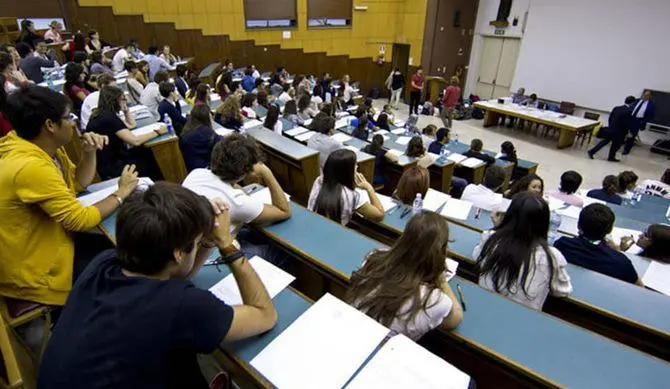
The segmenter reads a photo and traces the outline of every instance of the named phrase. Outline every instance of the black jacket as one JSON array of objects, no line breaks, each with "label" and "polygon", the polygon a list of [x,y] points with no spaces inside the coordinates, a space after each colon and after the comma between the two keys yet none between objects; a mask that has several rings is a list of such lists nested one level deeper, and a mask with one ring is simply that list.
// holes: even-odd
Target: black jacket
[{"label": "black jacket", "polygon": [[632,124],[631,107],[627,105],[622,105],[614,108],[611,112],[609,116],[609,132],[612,138],[623,139],[631,128]]}]

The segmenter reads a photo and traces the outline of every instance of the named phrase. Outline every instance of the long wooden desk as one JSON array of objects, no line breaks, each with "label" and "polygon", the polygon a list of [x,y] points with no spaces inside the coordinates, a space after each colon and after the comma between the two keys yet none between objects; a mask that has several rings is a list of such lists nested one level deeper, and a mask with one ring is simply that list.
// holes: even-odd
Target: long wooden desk
[{"label": "long wooden desk", "polygon": [[577,133],[583,131],[593,130],[600,122],[596,121],[569,115],[561,118],[558,113],[521,106],[509,103],[504,104],[500,104],[495,100],[475,102],[473,105],[478,108],[486,110],[483,127],[496,126],[502,115],[514,117],[532,122],[557,128],[560,132],[557,147],[560,149],[572,146]]},{"label": "long wooden desk", "polygon": [[[458,166],[458,171],[465,171],[466,173],[464,178],[468,179],[471,183],[478,184],[482,183],[487,165],[482,165],[473,169],[462,166]],[[495,161],[495,165],[503,169],[505,173],[505,177],[501,189],[503,191],[507,190],[510,184],[514,168],[513,163],[497,159]],[[455,140],[453,140],[444,146],[446,149],[452,153],[463,154],[469,150],[469,145]],[[529,171],[536,171],[538,165],[528,161],[524,161],[525,166],[527,166]],[[496,153],[488,150],[482,150],[486,154],[495,157]]]},{"label": "long wooden desk", "polygon": [[[187,175],[187,171],[179,145],[179,137],[175,134],[166,133],[145,143],[144,147],[150,148],[165,180],[175,183],[181,184]],[[137,128],[143,127],[155,123],[155,119],[151,118],[137,120]]]}]

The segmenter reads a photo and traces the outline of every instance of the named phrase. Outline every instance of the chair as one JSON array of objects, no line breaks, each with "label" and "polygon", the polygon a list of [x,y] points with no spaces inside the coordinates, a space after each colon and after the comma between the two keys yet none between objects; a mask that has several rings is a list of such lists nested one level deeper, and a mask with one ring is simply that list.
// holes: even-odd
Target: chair
[{"label": "chair", "polygon": [[0,378],[0,387],[12,388],[13,389],[24,388],[24,381],[19,366],[19,359],[14,350],[11,339],[12,339],[12,335],[4,320],[0,320],[0,355],[2,359],[4,371]]},{"label": "chair", "polygon": [[51,313],[52,307],[29,301],[16,299],[5,297],[0,297],[0,315],[3,321],[7,323],[12,330],[20,326],[42,317],[45,319],[45,327],[44,332],[40,346],[38,355],[32,355],[35,362],[39,362],[44,351],[50,335],[52,320]]},{"label": "chair", "polygon": [[[588,138],[587,146],[591,143],[592,136],[594,131],[589,129],[590,130],[581,130],[577,132],[576,137],[576,141],[581,139],[580,146],[584,146],[584,141]],[[592,112],[584,112],[584,118],[587,119],[597,121],[600,119],[600,114]]]}]

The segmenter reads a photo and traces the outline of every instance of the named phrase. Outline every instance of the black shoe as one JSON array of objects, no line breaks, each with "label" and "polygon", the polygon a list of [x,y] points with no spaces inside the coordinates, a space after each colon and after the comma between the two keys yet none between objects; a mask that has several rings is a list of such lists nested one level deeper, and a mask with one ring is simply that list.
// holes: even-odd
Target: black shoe
[{"label": "black shoe", "polygon": [[608,160],[606,161],[613,162],[622,162],[618,159],[614,158],[608,158]]},{"label": "black shoe", "polygon": [[625,151],[621,154],[624,155],[629,155],[630,152],[625,152]]},{"label": "black shoe", "polygon": [[594,159],[594,154],[590,151],[587,152],[587,153],[590,159]]}]

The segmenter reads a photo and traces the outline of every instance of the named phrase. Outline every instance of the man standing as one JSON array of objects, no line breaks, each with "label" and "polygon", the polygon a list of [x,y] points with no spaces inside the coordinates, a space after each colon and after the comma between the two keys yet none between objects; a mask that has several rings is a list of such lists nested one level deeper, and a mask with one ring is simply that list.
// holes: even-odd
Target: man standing
[{"label": "man standing", "polygon": [[651,95],[651,90],[645,90],[641,98],[634,104],[631,116],[632,116],[631,127],[629,137],[626,139],[623,154],[628,155],[634,145],[638,132],[644,130],[649,120],[653,118],[655,109],[654,104],[650,99]]},{"label": "man standing", "polygon": [[445,89],[443,97],[442,104],[441,118],[445,127],[452,129],[452,117],[455,106],[457,105],[461,96],[461,89],[459,85],[459,80],[457,76],[452,76],[450,82],[450,86]]},{"label": "man standing", "polygon": [[631,128],[632,117],[631,114],[631,107],[635,100],[634,96],[628,96],[625,100],[625,104],[614,108],[609,116],[609,128],[607,133],[605,139],[601,140],[597,145],[587,152],[589,158],[593,159],[593,156],[601,149],[611,142],[612,144],[609,152],[608,161],[615,162],[620,162],[620,160],[616,159],[616,153],[621,146],[623,145],[626,135]]},{"label": "man standing", "polygon": [[412,115],[413,114],[417,115],[420,113],[418,111],[421,97],[424,86],[424,79],[422,67],[418,67],[417,71],[411,78],[410,104],[410,110],[409,114]]}]

